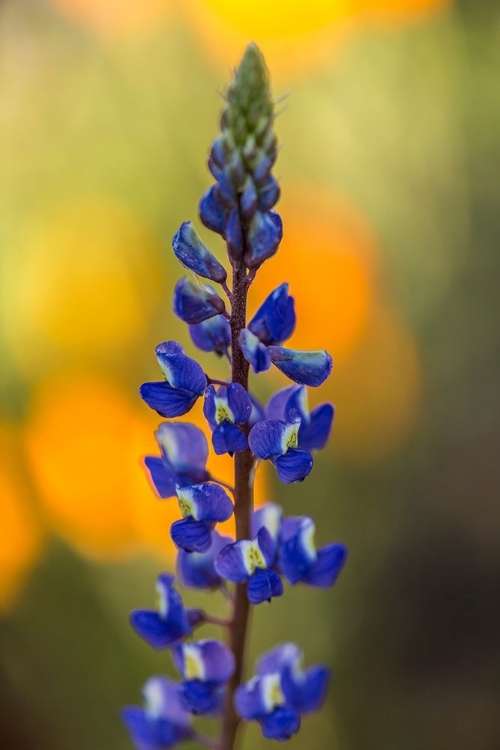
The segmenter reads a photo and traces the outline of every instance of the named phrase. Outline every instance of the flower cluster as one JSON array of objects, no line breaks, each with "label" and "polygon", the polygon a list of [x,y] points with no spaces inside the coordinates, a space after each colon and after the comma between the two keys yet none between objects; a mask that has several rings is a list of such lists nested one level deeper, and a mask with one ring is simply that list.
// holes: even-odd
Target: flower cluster
[{"label": "flower cluster", "polygon": [[[232,289],[228,284],[227,271],[207,247],[190,222],[183,223],[173,240],[174,255],[190,273],[175,286],[173,310],[188,326],[193,344],[203,351],[226,357],[231,367],[228,381],[212,380],[175,340],[157,345],[156,355],[163,379],[143,384],[140,394],[149,407],[168,420],[186,415],[198,399],[203,399],[203,412],[211,430],[213,451],[235,457],[235,488],[220,485],[207,470],[209,446],[202,430],[184,421],[163,421],[156,432],[159,454],[145,457],[145,466],[158,498],[177,500],[180,518],[171,525],[171,536],[178,550],[176,578],[185,587],[223,592],[233,610],[228,620],[220,620],[197,608],[185,608],[173,575],[164,572],[157,579],[158,607],[133,611],[130,625],[154,649],[169,649],[180,680],[154,676],[144,686],[144,707],[127,707],[122,717],[138,750],[163,750],[189,738],[207,747],[232,750],[240,721],[258,721],[266,738],[286,740],[298,731],[302,715],[317,710],[324,700],[330,673],[321,665],[303,671],[301,650],[293,643],[284,643],[260,657],[254,678],[242,682],[243,648],[233,629],[245,629],[249,604],[258,605],[284,595],[284,584],[332,587],[346,559],[346,547],[335,542],[316,548],[314,521],[307,516],[285,516],[281,507],[271,502],[254,511],[251,486],[259,461],[270,461],[284,485],[303,481],[312,470],[314,453],[325,446],[332,428],[335,410],[328,402],[309,411],[307,388],[320,386],[330,374],[333,362],[327,351],[301,351],[282,347],[294,332],[296,321],[294,301],[286,282],[270,293],[247,324],[246,295],[259,266],[276,252],[282,236],[281,218],[273,209],[279,197],[279,186],[270,172],[276,157],[276,139],[272,131],[273,111],[265,65],[256,45],[249,45],[229,90],[221,121],[221,133],[212,146],[208,166],[216,182],[200,200],[200,217],[205,226],[224,237],[232,270]],[[294,383],[276,392],[263,407],[249,390],[249,371],[264,372],[273,364]],[[216,741],[195,731],[191,718],[195,715],[222,716],[221,738]],[[208,622],[229,629],[229,646],[215,639],[194,640],[194,632]],[[215,527],[235,515],[236,539],[222,536]]]}]

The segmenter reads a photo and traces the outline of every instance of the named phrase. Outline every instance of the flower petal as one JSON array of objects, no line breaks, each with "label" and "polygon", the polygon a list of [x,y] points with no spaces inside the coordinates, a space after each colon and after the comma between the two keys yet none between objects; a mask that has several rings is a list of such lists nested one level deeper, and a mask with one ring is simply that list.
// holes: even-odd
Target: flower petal
[{"label": "flower petal", "polygon": [[177,643],[172,652],[175,665],[179,672],[185,680],[197,679],[204,682],[226,683],[234,673],[235,663],[234,655],[226,645],[215,639],[205,639],[190,643]]},{"label": "flower petal", "polygon": [[199,680],[191,680],[183,683],[181,689],[181,693],[184,705],[193,715],[216,715],[221,712],[224,703],[225,691],[224,686],[217,682],[203,682]]},{"label": "flower petal", "polygon": [[227,388],[227,401],[234,418],[234,422],[238,424],[246,423],[249,419],[252,411],[252,403],[248,393],[243,386],[238,383],[230,383]]},{"label": "flower petal", "polygon": [[156,440],[169,463],[179,474],[199,475],[204,478],[206,474],[205,468],[208,457],[208,444],[204,433],[193,424],[185,422],[167,422],[161,424],[155,433]]},{"label": "flower petal", "polygon": [[220,577],[226,580],[238,583],[244,583],[248,578],[248,571],[246,565],[243,549],[240,543],[233,543],[226,546],[220,551],[215,560],[214,566],[216,571]]},{"label": "flower petal", "polygon": [[244,451],[247,447],[247,439],[239,426],[225,421],[215,427],[212,436],[212,441],[215,453],[219,456],[228,452],[231,456],[235,453]]},{"label": "flower petal", "polygon": [[278,706],[271,714],[264,717],[261,721],[262,734],[267,738],[281,741],[285,741],[295,734],[299,731],[301,722],[299,713],[292,706]]},{"label": "flower petal", "polygon": [[158,496],[164,499],[176,496],[177,473],[160,458],[155,456],[145,456],[144,463],[149,475],[152,484]]},{"label": "flower petal", "polygon": [[237,713],[243,719],[249,721],[266,716],[267,710],[262,687],[262,681],[256,678],[254,678],[236,688],[234,701]]},{"label": "flower petal", "polygon": [[173,388],[165,381],[144,383],[140,388],[140,396],[147,404],[151,408],[157,412],[162,417],[172,418],[183,415],[190,411],[199,396],[195,393],[183,389]]},{"label": "flower petal", "polygon": [[205,193],[202,197],[199,204],[199,215],[202,222],[207,228],[223,236],[225,232],[226,219],[227,215],[226,209],[221,204],[217,196],[217,185],[212,185]]},{"label": "flower petal", "polygon": [[170,530],[171,537],[177,547],[188,552],[203,552],[209,549],[211,542],[211,533],[215,525],[213,522],[203,521],[196,521],[190,516],[189,516],[173,523]]},{"label": "flower petal", "polygon": [[268,503],[253,512],[251,522],[251,531],[254,538],[260,530],[263,526],[268,531],[271,538],[276,542],[280,533],[283,514],[281,506],[273,503]]},{"label": "flower petal", "polygon": [[280,344],[287,340],[292,334],[295,328],[296,320],[293,297],[288,294],[288,283],[283,283],[272,292],[268,296],[264,302],[259,308],[248,325],[248,329],[265,345]]},{"label": "flower petal", "polygon": [[334,417],[334,409],[333,405],[329,403],[325,403],[315,409],[311,412],[309,424],[302,422],[299,432],[299,447],[309,451],[322,449],[326,444],[331,431]]},{"label": "flower petal", "polygon": [[189,728],[176,725],[165,719],[152,717],[143,709],[137,706],[129,706],[121,709],[121,717],[135,745],[138,750],[164,750],[175,746],[178,742],[191,736],[192,732]]},{"label": "flower petal", "polygon": [[244,256],[245,264],[251,269],[256,269],[267,259],[275,254],[281,241],[283,234],[283,230],[281,218],[278,214],[273,211],[263,213],[257,210],[250,223],[247,245],[248,249]]},{"label": "flower petal", "polygon": [[221,486],[210,482],[183,487],[178,487],[177,492],[180,507],[184,516],[192,515],[195,520],[200,521],[222,522],[228,520],[231,516],[233,512],[233,505],[227,493]]},{"label": "flower petal", "polygon": [[301,580],[318,558],[314,541],[315,525],[311,518],[304,516],[300,517],[290,517],[285,519],[282,524],[278,554],[280,569],[290,583],[295,584]]},{"label": "flower petal", "polygon": [[189,333],[194,344],[201,350],[207,352],[215,352],[218,356],[222,356],[226,355],[231,343],[231,334],[229,321],[222,315],[215,315],[215,316],[200,323],[189,325]]},{"label": "flower petal", "polygon": [[315,387],[319,386],[327,379],[331,372],[333,364],[332,358],[325,350],[311,351],[301,351],[288,349],[276,346],[270,346],[268,350],[272,363],[289,378],[297,383]]},{"label": "flower petal", "polygon": [[207,378],[200,365],[193,359],[185,355],[182,348],[177,342],[167,341],[157,346],[155,351],[159,365],[170,386],[177,389],[182,389],[201,396],[203,394],[207,384]]},{"label": "flower petal", "polygon": [[251,430],[248,439],[249,445],[252,451],[257,457],[265,460],[283,453],[283,439],[286,432],[287,425],[284,421],[278,420],[266,420],[257,423]]},{"label": "flower petal", "polygon": [[258,192],[259,204],[259,209],[264,212],[268,211],[278,202],[280,195],[280,187],[275,178],[271,175],[269,175],[265,183],[260,187]]},{"label": "flower petal", "polygon": [[307,713],[316,711],[320,709],[324,703],[327,693],[331,676],[330,670],[325,667],[318,665],[307,669],[305,675],[305,679],[301,687],[300,706],[298,709],[301,713]]},{"label": "flower petal", "polygon": [[283,593],[283,585],[279,576],[275,571],[268,569],[257,568],[248,581],[247,591],[247,595],[250,602],[255,605],[265,601],[269,601],[274,597],[280,597]]},{"label": "flower petal", "polygon": [[184,277],[178,281],[174,289],[173,311],[183,321],[190,324],[197,324],[224,312],[225,306],[223,301],[211,286],[193,282],[190,278]]},{"label": "flower petal", "polygon": [[172,243],[174,253],[181,264],[198,275],[219,283],[224,282],[227,277],[227,271],[209,250],[198,235],[191,222],[189,221],[183,223],[178,231],[173,238]]},{"label": "flower petal", "polygon": [[288,484],[303,481],[310,472],[313,465],[312,455],[306,450],[289,449],[286,454],[274,457],[273,462],[277,470],[279,478],[283,483]]},{"label": "flower petal", "polygon": [[286,666],[290,666],[293,673],[299,673],[301,663],[303,658],[301,649],[294,642],[285,642],[276,646],[263,654],[259,659],[257,665],[257,674],[261,676],[278,672],[281,673]]},{"label": "flower petal", "polygon": [[[265,413],[267,419],[286,420],[289,410],[288,405],[292,397],[299,389],[303,388],[303,386],[293,385],[284,388],[275,393],[270,399],[266,407]],[[294,406],[302,418],[307,418],[308,414],[303,414],[301,409],[297,408],[295,403],[298,399],[294,399]]]},{"label": "flower petal", "polygon": [[251,364],[255,373],[263,372],[269,369],[271,361],[267,348],[257,337],[247,329],[243,329],[240,333],[239,340],[240,345],[246,360]]},{"label": "flower petal", "polygon": [[303,580],[310,585],[323,588],[332,586],[336,580],[347,558],[347,549],[344,545],[337,543],[332,543],[318,550],[317,559],[313,566],[305,573]]},{"label": "flower petal", "polygon": [[130,623],[136,633],[155,649],[164,649],[171,645],[191,632],[191,628],[184,629],[175,622],[172,623],[165,620],[156,612],[152,610],[133,610],[130,615]]},{"label": "flower petal", "polygon": [[177,567],[177,574],[183,586],[198,589],[211,589],[218,588],[223,581],[215,569],[215,559],[220,551],[227,545],[232,543],[232,538],[222,536],[215,531],[212,534],[211,545],[207,551],[203,553],[188,553],[183,550],[179,550],[176,563]]}]

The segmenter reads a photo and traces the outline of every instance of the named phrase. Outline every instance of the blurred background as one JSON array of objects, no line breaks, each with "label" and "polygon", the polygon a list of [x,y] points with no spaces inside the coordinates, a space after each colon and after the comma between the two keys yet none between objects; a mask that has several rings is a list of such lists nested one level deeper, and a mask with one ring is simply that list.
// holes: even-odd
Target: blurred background
[{"label": "blurred background", "polygon": [[[500,747],[498,619],[499,527],[497,466],[500,443],[498,412],[498,296],[500,209],[497,186],[500,151],[500,8],[496,0],[310,0],[306,3],[274,0],[2,0],[0,7],[0,748],[7,750],[124,750],[131,746],[117,715],[121,704],[138,702],[145,678],[171,669],[168,655],[154,653],[128,628],[128,610],[153,605],[156,572],[175,565],[168,532],[176,507],[154,500],[139,459],[154,448],[152,433],[159,421],[138,398],[139,383],[158,377],[153,346],[176,337],[194,354],[187,332],[171,312],[171,291],[181,273],[169,245],[181,221],[196,218],[198,199],[211,181],[204,162],[216,132],[221,92],[247,41],[257,40],[267,56],[276,97],[287,95],[276,125],[282,148],[276,170],[282,185],[285,237],[279,254],[262,268],[251,294],[252,309],[279,282],[289,280],[299,320],[292,347],[327,347],[336,360],[333,376],[310,400],[333,399],[338,409],[333,439],[304,485],[285,488],[261,468],[257,497],[282,502],[288,514],[311,514],[318,523],[318,544],[337,539],[349,544],[350,560],[334,589],[325,593],[298,588],[255,612],[250,659],[282,639],[302,643],[307,662],[328,661],[335,677],[324,712],[307,720],[289,747],[348,750],[495,750]],[[285,382],[275,369],[254,385],[262,400]],[[244,750],[267,747],[254,726],[246,732]],[[204,354],[199,358],[215,375],[226,370]],[[215,595],[201,599],[216,613],[223,606]],[[231,466],[219,460],[216,471],[227,476]],[[202,234],[222,254],[216,239]]]}]

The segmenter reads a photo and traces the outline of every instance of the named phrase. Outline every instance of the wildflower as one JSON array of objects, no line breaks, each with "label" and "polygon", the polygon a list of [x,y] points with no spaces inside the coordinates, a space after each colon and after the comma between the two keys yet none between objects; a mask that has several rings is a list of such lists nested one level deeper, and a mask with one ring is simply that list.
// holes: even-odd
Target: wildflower
[{"label": "wildflower", "polygon": [[143,687],[144,708],[137,706],[129,706],[122,709],[121,716],[138,750],[163,750],[173,747],[179,742],[190,739],[193,735],[191,716],[184,706],[181,697],[180,686],[171,679],[164,677],[151,677]]},{"label": "wildflower", "polygon": [[160,499],[176,496],[176,486],[182,487],[207,481],[210,476],[206,469],[206,464],[208,456],[208,446],[206,438],[202,431],[192,424],[183,422],[166,422],[161,424],[155,434],[156,439],[161,450],[161,456],[146,456],[144,462],[149,472],[154,487]]},{"label": "wildflower", "polygon": [[171,536],[176,546],[189,552],[203,552],[209,549],[211,542],[211,534],[217,523],[228,520],[233,512],[233,505],[228,495],[219,485],[212,483],[206,483],[176,488],[179,505],[183,519],[173,523],[171,529]]},{"label": "wildflower", "polygon": [[181,687],[181,694],[184,705],[194,714],[217,714],[221,709],[223,704],[225,683],[231,678],[235,668],[234,655],[227,646],[214,639],[206,639],[187,644],[179,643],[173,648],[172,653],[175,665],[184,680]]},{"label": "wildflower", "polygon": [[198,275],[219,283],[225,282],[227,277],[227,273],[225,269],[205,245],[193,227],[190,221],[183,223],[173,239],[172,244],[175,255],[181,264]]},{"label": "wildflower", "polygon": [[263,526],[253,540],[240,540],[223,548],[215,560],[215,568],[218,574],[224,579],[238,583],[247,583],[247,594],[249,601],[253,604],[257,604],[283,594],[283,586],[280,578],[271,567],[274,561],[276,552],[276,544],[267,530]]},{"label": "wildflower", "polygon": [[136,633],[149,643],[153,648],[160,649],[167,648],[183,637],[191,634],[194,626],[200,622],[203,618],[199,610],[195,609],[185,609],[181,597],[174,587],[174,576],[164,573],[158,576],[156,587],[159,601],[158,610],[134,610],[130,616],[130,622]]},{"label": "wildflower", "polygon": [[247,446],[247,439],[240,426],[248,421],[252,412],[252,403],[246,390],[238,383],[231,383],[227,386],[220,386],[217,391],[213,385],[209,385],[205,392],[204,409],[204,414],[212,428],[212,441],[215,452],[220,455],[226,453],[232,454],[245,450]]},{"label": "wildflower", "polygon": [[295,328],[296,320],[294,305],[294,299],[288,294],[288,284],[284,283],[270,293],[248,324],[248,330],[257,337],[264,345],[281,344],[291,336]]},{"label": "wildflower", "polygon": [[249,433],[249,445],[254,454],[259,458],[265,460],[270,459],[275,466],[281,481],[286,484],[302,481],[310,473],[313,463],[312,457],[309,451],[298,448],[298,435],[301,423],[300,416],[296,412],[290,417],[292,421],[288,422],[283,420],[265,420],[257,423]]},{"label": "wildflower", "polygon": [[344,545],[337,543],[331,543],[317,550],[314,541],[315,525],[311,518],[303,516],[304,517],[290,517],[283,520],[281,525],[278,550],[279,569],[291,584],[302,582],[318,587],[331,587],[336,580],[345,562],[347,555],[347,550]]},{"label": "wildflower", "polygon": [[272,396],[266,408],[266,418],[271,419],[290,420],[294,412],[299,414],[301,421],[298,436],[298,448],[310,451],[321,449],[326,445],[331,431],[334,415],[334,407],[328,403],[322,404],[311,412],[308,407],[307,390],[305,386],[291,386],[281,390]]},{"label": "wildflower", "polygon": [[170,418],[181,416],[190,410],[198,398],[204,393],[207,383],[207,378],[199,364],[184,354],[182,346],[174,341],[167,341],[157,346],[155,350],[158,362],[166,380],[162,382],[149,382],[142,385],[140,389],[140,395],[147,404],[161,416]]},{"label": "wildflower", "polygon": [[310,667],[305,673],[301,668],[302,654],[299,648],[294,643],[285,643],[264,654],[257,663],[257,673],[251,680],[237,688],[235,695],[235,705],[240,717],[246,720],[258,720],[265,738],[283,741],[288,739],[300,729],[301,714],[317,711],[324,702],[330,676],[329,670],[321,666]]},{"label": "wildflower", "polygon": [[179,550],[177,557],[177,574],[182,584],[187,587],[199,589],[218,589],[224,581],[215,569],[215,560],[218,554],[222,549],[233,541],[230,537],[222,536],[216,531],[212,531],[210,547],[206,551],[201,553],[193,552],[187,552],[183,549]]},{"label": "wildflower", "polygon": [[193,282],[185,276],[184,278],[178,281],[174,290],[174,295],[173,308],[174,312],[180,319],[189,324],[198,324],[204,321],[222,313],[225,311],[225,305],[223,301],[211,286]]},{"label": "wildflower", "polygon": [[223,315],[219,314],[198,324],[189,325],[189,333],[194,344],[201,350],[207,352],[213,352],[219,356],[228,356],[228,351],[231,344],[231,333],[229,321]]}]

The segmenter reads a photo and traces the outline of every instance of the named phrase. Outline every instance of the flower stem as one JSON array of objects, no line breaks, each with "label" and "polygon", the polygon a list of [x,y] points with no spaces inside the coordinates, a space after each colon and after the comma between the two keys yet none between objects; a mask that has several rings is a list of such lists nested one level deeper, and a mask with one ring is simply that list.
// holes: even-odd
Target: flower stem
[{"label": "flower stem", "polygon": [[[234,750],[240,720],[234,708],[234,694],[243,677],[248,624],[250,608],[246,590],[246,584],[237,584],[236,589],[232,623],[229,629],[229,644],[235,658],[235,671],[228,685],[221,740],[221,750]],[[249,366],[244,356],[239,343],[239,334],[246,324],[246,310],[248,286],[245,265],[234,267],[231,323],[232,345],[232,381],[241,384],[247,391]],[[246,450],[235,454],[234,511],[236,526],[236,540],[250,539],[250,523],[253,506],[253,490],[254,456],[248,447]]]}]

